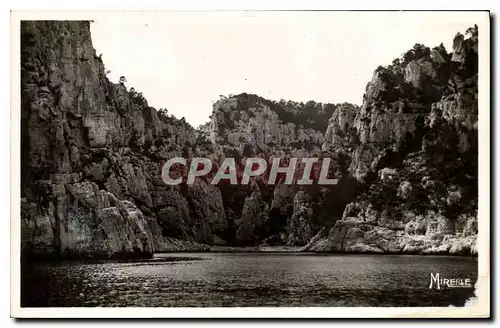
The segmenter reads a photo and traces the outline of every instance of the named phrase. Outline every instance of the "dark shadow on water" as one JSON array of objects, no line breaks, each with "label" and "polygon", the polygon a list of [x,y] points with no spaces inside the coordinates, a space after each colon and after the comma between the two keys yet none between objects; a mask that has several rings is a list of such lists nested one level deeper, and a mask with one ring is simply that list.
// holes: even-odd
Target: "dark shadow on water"
[{"label": "dark shadow on water", "polygon": [[87,264],[100,264],[127,263],[140,265],[141,264],[156,264],[172,262],[193,261],[199,261],[206,260],[206,258],[199,257],[179,256],[168,256],[164,257],[159,257],[148,259],[85,259],[57,260],[49,260],[41,262],[37,262],[23,261],[21,266],[27,269],[36,266],[42,265],[49,266],[74,265]]}]

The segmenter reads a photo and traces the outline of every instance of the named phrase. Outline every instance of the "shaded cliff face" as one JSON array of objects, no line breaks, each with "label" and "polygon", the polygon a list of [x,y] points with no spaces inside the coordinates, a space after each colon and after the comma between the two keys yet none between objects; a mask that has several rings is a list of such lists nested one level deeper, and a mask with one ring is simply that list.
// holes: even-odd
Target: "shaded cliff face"
[{"label": "shaded cliff face", "polygon": [[25,256],[144,256],[156,251],[183,248],[182,244],[169,239],[173,237],[193,241],[184,245],[192,249],[199,247],[193,242],[212,243],[214,234],[223,231],[227,225],[220,192],[214,187],[201,182],[186,188],[166,186],[161,180],[160,172],[165,159],[195,152],[202,154],[211,151],[211,143],[198,134],[185,122],[163,114],[150,107],[140,93],[126,89],[124,85],[110,83],[104,74],[104,65],[93,49],[88,22],[35,21],[21,23],[21,112],[22,166],[21,179],[22,201],[22,245]]},{"label": "shaded cliff face", "polygon": [[323,148],[350,154],[349,172],[353,177],[365,183],[367,189],[346,206],[342,220],[336,222],[333,228],[323,230],[311,240],[305,249],[314,251],[469,254],[477,254],[477,152],[478,148],[477,129],[477,73],[477,52],[478,32],[475,26],[467,31],[467,40],[460,33],[454,38],[453,54],[447,54],[442,46],[432,49],[418,45],[388,67],[379,67],[368,85],[361,110],[355,114],[351,110],[340,108],[332,116]]}]

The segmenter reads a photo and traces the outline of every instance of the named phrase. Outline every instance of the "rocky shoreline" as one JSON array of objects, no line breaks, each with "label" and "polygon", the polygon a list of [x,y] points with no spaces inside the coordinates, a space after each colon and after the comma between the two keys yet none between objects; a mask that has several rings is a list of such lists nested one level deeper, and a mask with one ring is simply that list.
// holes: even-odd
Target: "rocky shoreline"
[{"label": "rocky shoreline", "polygon": [[[210,121],[196,129],[162,109],[151,108],[141,93],[121,82],[115,84],[108,80],[102,57],[93,49],[89,21],[22,21],[21,28],[21,245],[23,258],[34,261],[47,258],[148,258],[160,252],[227,250],[267,251],[276,247],[286,250],[341,253],[477,255],[477,201],[478,33],[477,26],[455,36],[452,52],[448,52],[443,45],[431,48],[418,44],[390,65],[377,68],[365,91],[361,106],[346,103],[326,104],[313,102],[274,101],[246,93],[221,99],[214,104]],[[214,185],[202,178],[191,185],[168,186],[161,179],[161,169],[166,160],[175,157],[209,157],[219,162],[227,157],[242,158],[262,155],[288,157],[329,157],[335,161],[337,185],[329,186],[268,185],[259,180],[248,186]]]}]

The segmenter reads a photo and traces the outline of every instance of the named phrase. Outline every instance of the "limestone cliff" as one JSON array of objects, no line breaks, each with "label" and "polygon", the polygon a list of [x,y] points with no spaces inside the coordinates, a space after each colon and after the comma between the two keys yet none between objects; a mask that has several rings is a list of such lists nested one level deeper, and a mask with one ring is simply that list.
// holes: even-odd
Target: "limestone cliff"
[{"label": "limestone cliff", "polygon": [[[230,157],[242,158],[255,156],[286,157],[319,157],[329,155],[339,162],[343,155],[331,154],[321,149],[325,141],[325,131],[328,139],[328,119],[340,108],[356,111],[358,106],[347,104],[324,104],[311,101],[304,103],[283,100],[279,101],[268,100],[258,96],[246,93],[221,99],[214,104],[209,127],[210,138],[214,146],[215,153],[219,158]],[[223,187],[222,191],[229,222],[233,225],[236,232],[232,243],[243,245],[257,243],[265,239],[265,243],[296,245],[305,245],[315,232],[324,225],[341,218],[343,208],[351,198],[357,185],[354,180],[348,187],[345,182],[351,179],[346,174],[340,185],[327,187],[282,185],[272,186],[261,183],[251,187]],[[255,187],[259,192],[264,206],[253,206],[260,210],[250,218],[244,211],[249,204],[253,204]],[[307,210],[301,202],[307,200]]]},{"label": "limestone cliff", "polygon": [[332,104],[322,104],[311,101],[306,104],[282,100],[278,102],[269,100],[250,94],[242,94],[222,99],[215,103],[209,127],[211,141],[224,150],[235,149],[244,155],[252,152],[257,153],[261,152],[298,154],[306,152],[318,152],[323,142],[328,119],[338,105]]},{"label": "limestone cliff", "polygon": [[152,252],[183,248],[182,243],[170,239],[174,237],[192,241],[184,244],[186,249],[202,249],[195,243],[211,244],[215,233],[223,230],[226,224],[221,195],[218,189],[210,185],[196,185],[185,188],[167,186],[161,181],[160,172],[165,159],[185,153],[211,151],[211,143],[207,140],[199,139],[189,125],[149,106],[141,94],[120,84],[113,84],[106,78],[103,62],[93,49],[88,22],[68,21],[26,21],[21,23],[21,133],[22,249],[25,256],[67,257],[72,256],[150,256]]},{"label": "limestone cliff", "polygon": [[[107,79],[103,62],[93,49],[88,22],[66,21],[28,21],[21,24],[21,200],[22,251],[25,257],[142,257],[169,250],[207,250],[210,245],[305,245],[304,250],[316,251],[468,254],[476,252],[477,220],[477,28],[468,29],[466,36],[455,36],[453,52],[449,53],[441,46],[431,49],[419,44],[388,66],[377,68],[366,89],[361,107],[350,104],[322,104],[314,102],[272,101],[246,93],[221,99],[214,104],[210,122],[196,130],[184,121],[150,107],[141,93],[120,83],[114,84]],[[225,184],[213,185],[203,178],[190,185],[167,186],[161,179],[161,167],[167,159],[174,157],[209,157],[217,161],[227,157],[243,158],[254,156],[333,157],[338,184],[331,186],[269,185],[258,179],[246,186]]]},{"label": "limestone cliff", "polygon": [[389,67],[379,67],[368,85],[361,108],[357,113],[348,108],[338,108],[331,118],[323,148],[350,155],[349,173],[365,184],[367,189],[346,206],[342,220],[336,222],[332,229],[324,229],[303,249],[317,251],[393,253],[477,254],[476,240],[477,236],[477,118],[478,114],[477,97],[478,30],[475,26],[467,31],[467,39],[460,33],[454,38],[453,54],[448,54],[442,46],[431,49],[418,44],[401,58],[396,60]]}]

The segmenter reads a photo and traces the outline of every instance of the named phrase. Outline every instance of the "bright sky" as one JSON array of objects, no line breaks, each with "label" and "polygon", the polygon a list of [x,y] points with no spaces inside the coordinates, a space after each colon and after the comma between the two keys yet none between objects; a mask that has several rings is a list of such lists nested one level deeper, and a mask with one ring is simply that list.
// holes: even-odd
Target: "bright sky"
[{"label": "bright sky", "polygon": [[268,12],[152,12],[146,13],[108,14],[98,17],[91,26],[94,47],[102,57],[107,70],[111,70],[110,79],[116,82],[121,75],[128,79],[126,85],[142,92],[152,107],[167,109],[178,118],[184,117],[194,126],[207,122],[212,111],[212,103],[219,99],[219,95],[254,93],[269,99],[281,100],[329,102],[333,103],[346,102],[361,104],[366,85],[378,65],[386,65],[418,42],[433,48],[442,42],[450,53],[454,35],[474,25],[474,18],[470,13],[452,12],[448,13],[438,12]]}]

